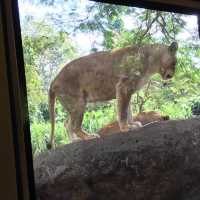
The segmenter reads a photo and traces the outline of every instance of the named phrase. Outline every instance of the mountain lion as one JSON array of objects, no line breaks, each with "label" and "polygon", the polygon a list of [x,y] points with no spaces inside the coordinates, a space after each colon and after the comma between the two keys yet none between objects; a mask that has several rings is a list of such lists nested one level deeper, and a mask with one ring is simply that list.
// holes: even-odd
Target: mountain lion
[{"label": "mountain lion", "polygon": [[137,122],[127,123],[129,102],[132,94],[143,87],[155,73],[159,73],[163,79],[168,79],[172,78],[175,72],[176,60],[176,53],[179,45],[175,42],[172,42],[169,46],[161,44],[137,45],[132,46],[110,51],[97,52],[74,60],[64,66],[64,67],[51,83],[49,91],[49,95],[50,115],[52,128],[50,146],[54,145],[55,107],[55,99],[57,98],[69,114],[69,121],[68,125],[70,136],[74,134],[83,139],[89,139],[97,136],[89,135],[81,129],[86,104],[92,102],[101,102],[117,98],[118,123],[121,131],[124,132],[131,129],[136,128],[141,126],[141,123]]},{"label": "mountain lion", "polygon": [[[136,121],[140,121],[143,126],[146,125],[150,124],[154,122],[163,121],[169,120],[170,119],[168,115],[162,115],[158,112],[152,111],[147,111],[149,112],[144,112],[138,113],[133,119]],[[104,136],[110,135],[112,134],[119,133],[120,131],[119,125],[117,121],[115,121],[106,125],[97,132],[101,137]]]}]

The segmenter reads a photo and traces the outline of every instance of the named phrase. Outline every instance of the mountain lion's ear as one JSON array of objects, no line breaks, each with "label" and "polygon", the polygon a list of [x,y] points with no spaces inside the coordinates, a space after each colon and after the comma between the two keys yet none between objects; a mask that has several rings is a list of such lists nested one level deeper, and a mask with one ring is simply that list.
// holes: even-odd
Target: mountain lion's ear
[{"label": "mountain lion's ear", "polygon": [[173,53],[177,53],[176,52],[178,48],[178,43],[176,42],[172,42],[170,46],[169,47],[169,51]]}]

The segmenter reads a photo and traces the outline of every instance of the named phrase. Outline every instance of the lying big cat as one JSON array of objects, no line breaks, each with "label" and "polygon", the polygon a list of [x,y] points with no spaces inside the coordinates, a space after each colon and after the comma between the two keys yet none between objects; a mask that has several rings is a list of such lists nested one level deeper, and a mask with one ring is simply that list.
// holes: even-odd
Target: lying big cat
[{"label": "lying big cat", "polygon": [[[134,117],[134,121],[138,121],[142,123],[143,126],[148,124],[149,123],[155,122],[158,121],[162,121],[169,120],[169,116],[164,116],[162,115],[158,112],[152,111],[148,111],[150,112],[142,112],[136,115],[136,117]],[[100,129],[97,133],[102,137],[103,136],[109,135],[121,132],[119,126],[118,121],[114,121]]]}]

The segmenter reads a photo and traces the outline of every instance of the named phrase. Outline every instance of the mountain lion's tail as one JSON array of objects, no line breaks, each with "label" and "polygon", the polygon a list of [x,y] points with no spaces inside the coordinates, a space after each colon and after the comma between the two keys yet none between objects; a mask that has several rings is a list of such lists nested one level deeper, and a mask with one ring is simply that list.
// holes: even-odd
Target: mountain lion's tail
[{"label": "mountain lion's tail", "polygon": [[55,144],[53,143],[55,142],[54,139],[55,123],[55,101],[56,97],[55,93],[52,89],[52,86],[50,86],[49,93],[49,110],[51,125],[51,131],[50,142],[48,146],[49,149],[53,148]]}]

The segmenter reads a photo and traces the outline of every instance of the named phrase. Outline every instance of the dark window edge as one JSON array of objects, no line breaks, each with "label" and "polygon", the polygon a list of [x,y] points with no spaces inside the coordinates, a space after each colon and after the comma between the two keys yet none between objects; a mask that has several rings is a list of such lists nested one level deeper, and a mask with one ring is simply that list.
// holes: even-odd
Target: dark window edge
[{"label": "dark window edge", "polygon": [[143,1],[141,0],[89,0],[92,1],[105,3],[114,4],[128,6],[143,8],[154,10],[164,11],[168,12],[172,12],[176,13],[192,15],[196,15],[200,13],[200,9],[190,8],[182,6],[176,5],[171,5],[166,3],[162,3],[144,0]]}]

